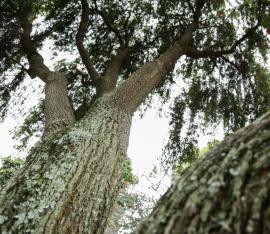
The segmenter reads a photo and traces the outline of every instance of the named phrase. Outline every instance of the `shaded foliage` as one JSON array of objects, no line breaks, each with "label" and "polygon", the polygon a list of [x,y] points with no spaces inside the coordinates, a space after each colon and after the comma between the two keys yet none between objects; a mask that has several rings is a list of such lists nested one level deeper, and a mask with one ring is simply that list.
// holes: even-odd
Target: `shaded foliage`
[{"label": "shaded foliage", "polygon": [[[197,142],[198,131],[222,123],[227,134],[245,125],[268,110],[270,102],[269,89],[269,75],[266,69],[267,55],[269,51],[270,3],[266,0],[254,0],[236,1],[216,0],[206,2],[201,15],[199,25],[193,36],[188,48],[203,51],[213,50],[218,51],[232,50],[219,56],[195,57],[187,53],[185,59],[181,60],[174,72],[170,73],[158,86],[155,91],[165,103],[169,99],[175,83],[179,84],[178,96],[171,110],[171,128],[169,142],[165,150],[164,159],[165,164],[170,165],[175,163],[192,161],[198,153]],[[44,0],[34,1],[29,0],[19,1],[15,0],[9,1],[5,0],[0,3],[1,12],[0,17],[0,67],[1,81],[0,116],[2,120],[10,106],[10,96],[17,90],[21,88],[21,82],[25,75],[29,73],[25,54],[20,44],[20,26],[17,21],[18,15],[24,14],[33,25],[32,39],[36,48],[40,49],[45,42],[51,40],[53,56],[57,56],[60,51],[68,51],[74,53],[74,61],[61,60],[55,66],[55,70],[60,71],[66,75],[69,83],[69,96],[75,111],[76,118],[79,119],[84,115],[95,99],[95,90],[89,83],[90,78],[85,69],[76,51],[76,35],[80,21],[81,7],[80,1],[71,1],[57,0],[52,2]],[[96,0],[88,1],[90,12],[88,27],[84,42],[88,52],[97,71],[103,74],[119,48],[126,47],[135,50],[125,62],[119,76],[118,83],[120,83],[145,62],[157,57],[175,42],[192,21],[196,6],[199,1],[156,0],[151,2],[143,0],[133,1]],[[17,134],[24,143],[37,132],[42,131],[42,127],[37,127],[42,121],[43,109],[37,106],[28,116]],[[13,79],[8,79],[7,75],[11,73],[16,74]]]},{"label": "shaded foliage", "polygon": [[2,157],[1,159],[0,176],[0,188],[2,188],[5,184],[6,186],[7,181],[17,172],[19,168],[21,168],[24,162],[25,161],[19,158],[13,158],[10,156],[6,156],[8,157]]}]

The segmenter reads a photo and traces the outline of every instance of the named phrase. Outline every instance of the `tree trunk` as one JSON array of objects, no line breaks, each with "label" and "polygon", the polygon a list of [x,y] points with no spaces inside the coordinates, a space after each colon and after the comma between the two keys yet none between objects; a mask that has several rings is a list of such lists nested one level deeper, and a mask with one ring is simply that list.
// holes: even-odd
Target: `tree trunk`
[{"label": "tree trunk", "polygon": [[270,113],[249,126],[238,131],[231,136],[227,137],[224,141],[182,173],[175,183],[160,200],[149,217],[142,223],[135,233],[140,234],[166,234],[187,233],[206,234],[211,233],[219,234],[262,233],[266,234],[270,233],[270,120]]},{"label": "tree trunk", "polygon": [[6,233],[69,233],[103,233],[112,206],[121,186],[122,170],[125,159],[131,122],[131,115],[122,109],[120,109],[111,102],[111,98],[107,96],[97,100],[89,112],[82,120],[69,128],[65,134],[58,134],[33,150],[24,167],[9,183],[1,193],[0,200],[0,233]]},{"label": "tree trunk", "polygon": [[75,120],[72,107],[68,98],[67,87],[67,81],[64,75],[58,72],[51,72],[47,78],[45,82],[45,128],[44,137],[52,135],[58,131],[63,129],[71,124]]}]

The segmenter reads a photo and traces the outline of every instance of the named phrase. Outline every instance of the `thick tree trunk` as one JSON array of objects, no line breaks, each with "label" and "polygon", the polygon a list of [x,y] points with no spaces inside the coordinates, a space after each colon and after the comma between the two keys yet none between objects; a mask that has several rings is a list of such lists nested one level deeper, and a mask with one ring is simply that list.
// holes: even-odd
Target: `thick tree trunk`
[{"label": "thick tree trunk", "polygon": [[112,206],[121,186],[122,170],[125,159],[131,122],[131,114],[113,105],[111,98],[107,96],[97,100],[87,115],[79,122],[75,124],[64,134],[59,134],[41,145],[36,147],[27,160],[25,166],[0,194],[0,233],[62,233],[103,233]]},{"label": "thick tree trunk", "polygon": [[217,234],[263,233],[266,234],[270,233],[270,120],[270,113],[249,126],[240,130],[226,139],[214,149],[190,167],[178,178],[176,182],[159,201],[152,213],[140,226],[135,233],[140,234],[166,234],[187,233],[206,234],[210,233]]},{"label": "thick tree trunk", "polygon": [[49,136],[60,130],[61,130],[68,126],[75,120],[72,107],[68,98],[67,87],[67,81],[64,75],[58,72],[51,72],[47,78],[45,84],[45,128],[44,137]]}]

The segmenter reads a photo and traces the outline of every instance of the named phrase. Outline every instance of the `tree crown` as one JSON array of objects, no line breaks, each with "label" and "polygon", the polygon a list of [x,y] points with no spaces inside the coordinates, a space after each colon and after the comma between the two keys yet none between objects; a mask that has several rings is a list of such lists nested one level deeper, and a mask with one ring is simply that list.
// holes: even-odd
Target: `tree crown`
[{"label": "tree crown", "polygon": [[[169,72],[166,77],[154,90],[164,101],[168,101],[174,82],[181,85],[171,111],[171,129],[170,140],[166,148],[170,156],[164,162],[174,162],[180,160],[190,160],[190,155],[196,154],[195,142],[198,126],[205,127],[222,122],[227,132],[241,127],[268,110],[270,102],[269,75],[266,68],[267,55],[269,51],[270,3],[266,0],[249,0],[232,2],[224,0],[209,1],[205,0],[179,1],[173,0],[157,0],[149,2],[142,0],[130,1],[102,0],[86,1],[88,0],[72,1],[57,0],[52,2],[43,0],[35,1],[1,1],[0,29],[0,59],[1,87],[0,113],[2,120],[10,107],[11,94],[22,88],[25,75],[38,76],[31,69],[30,57],[38,52],[48,40],[53,44],[52,51],[55,57],[59,51],[68,51],[74,53],[74,61],[69,62],[62,60],[55,65],[55,70],[62,72],[68,78],[70,99],[73,105],[77,120],[82,117],[98,94],[98,77],[115,76],[116,83],[120,84],[145,63],[157,58],[175,43],[191,27],[193,31],[192,37],[185,49],[185,59],[181,60],[174,71]],[[40,105],[34,109],[16,135],[21,136],[27,141],[41,127],[31,127],[35,122],[44,123],[42,99]],[[188,122],[187,138],[183,138],[183,122]],[[23,35],[28,31],[31,43],[25,42]]]}]

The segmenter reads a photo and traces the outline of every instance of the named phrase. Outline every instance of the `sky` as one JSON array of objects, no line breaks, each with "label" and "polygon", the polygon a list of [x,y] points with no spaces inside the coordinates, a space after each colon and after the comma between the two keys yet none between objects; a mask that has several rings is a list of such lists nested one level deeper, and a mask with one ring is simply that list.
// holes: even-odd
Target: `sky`
[{"label": "sky", "polygon": [[[162,149],[166,142],[166,139],[168,135],[168,119],[165,117],[160,117],[154,109],[150,109],[145,112],[142,119],[140,116],[140,112],[138,112],[134,115],[128,150],[128,156],[132,162],[133,172],[138,178],[142,178],[139,186],[136,186],[136,189],[141,192],[144,192],[151,184],[146,177],[141,177],[147,175],[151,172],[153,165],[158,163],[158,159],[161,155]],[[0,157],[11,155],[24,157],[26,156],[26,152],[19,152],[13,147],[16,145],[16,141],[12,139],[12,132],[16,126],[17,126],[22,122],[23,118],[20,118],[9,113],[4,122],[0,124]],[[26,92],[28,97],[25,103],[24,112],[25,112],[37,103],[40,95],[41,95],[39,86],[44,85],[38,78],[32,79],[28,77],[25,80],[25,84],[27,88]],[[53,69],[53,64],[58,61],[64,58],[71,61],[74,57],[71,53],[60,52],[57,57],[58,58],[52,59],[50,49],[51,42],[47,40],[47,42],[41,51],[39,51],[43,57],[46,65]],[[16,110],[20,112],[20,107]],[[161,194],[163,192],[164,188],[160,193]]]},{"label": "sky", "polygon": [[[149,194],[153,193],[156,196],[161,195],[167,188],[170,182],[169,178],[162,175],[154,181],[150,179],[148,175],[152,171],[154,166],[159,164],[159,159],[162,154],[162,150],[165,145],[168,138],[169,122],[168,115],[169,117],[169,108],[170,104],[166,104],[160,114],[155,108],[150,108],[144,113],[142,119],[140,116],[141,112],[139,111],[134,114],[128,150],[128,156],[132,162],[133,172],[139,179],[139,183],[136,189],[140,192],[147,192]],[[0,124],[0,157],[9,155],[16,156],[26,156],[25,153],[20,153],[14,148],[16,141],[12,139],[12,135],[11,131],[22,122],[22,118],[9,114],[5,121]],[[29,77],[25,79],[27,89],[25,93],[28,97],[26,103],[24,111],[26,111],[36,104],[41,94],[39,87],[43,85],[39,78],[31,79]],[[64,58],[70,60],[74,59],[74,55],[64,52],[60,52],[56,58],[52,59],[50,46],[52,42],[48,41],[40,52],[44,59],[46,65],[53,69],[53,64],[58,61]],[[222,139],[223,135],[222,129],[218,129],[213,136],[205,135],[201,135],[199,139],[199,147],[204,147],[210,141],[214,139]],[[162,180],[162,185],[157,193],[147,187],[151,187],[152,183],[158,183]],[[173,94],[171,100],[173,100]]]}]

